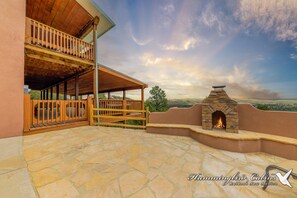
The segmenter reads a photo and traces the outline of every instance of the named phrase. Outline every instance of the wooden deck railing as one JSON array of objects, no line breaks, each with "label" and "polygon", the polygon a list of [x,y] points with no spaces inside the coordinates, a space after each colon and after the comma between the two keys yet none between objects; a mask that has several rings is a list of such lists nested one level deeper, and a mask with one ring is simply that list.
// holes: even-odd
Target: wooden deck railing
[{"label": "wooden deck railing", "polygon": [[31,104],[32,110],[31,109],[32,114],[31,115],[32,121],[31,126],[35,127],[38,126],[42,126],[59,123],[63,123],[69,121],[87,120],[87,115],[86,111],[87,101],[85,100],[65,100],[67,101],[59,100],[32,100]]},{"label": "wooden deck railing", "polygon": [[[148,107],[146,110],[118,109],[95,108],[94,109],[92,104],[89,111],[90,115],[89,114],[90,121],[90,125],[111,126],[121,127],[128,128],[132,128],[145,129],[148,122],[148,118],[149,112]],[[143,121],[142,125],[137,124],[137,123],[128,124],[125,122],[129,120],[138,121]],[[109,111],[113,112],[116,111],[120,114],[119,115],[115,115],[103,114],[100,112],[107,112]],[[98,121],[99,118],[99,123]]]},{"label": "wooden deck railing", "polygon": [[94,59],[94,49],[92,44],[82,41],[82,40],[63,32],[56,29],[34,20],[30,18],[26,17],[26,43],[41,46],[53,50],[57,52],[63,53],[91,61],[95,60]]},{"label": "wooden deck railing", "polygon": [[[110,109],[107,111],[100,111],[101,114],[108,115],[117,115],[122,114],[122,113],[116,110],[121,109],[141,110],[142,108],[142,102],[139,100],[101,100],[100,98],[99,103],[99,108],[106,109]],[[114,111],[112,110],[113,108],[114,110]]]},{"label": "wooden deck railing", "polygon": [[[91,121],[90,113],[89,111],[90,107],[94,102],[90,96],[85,100],[31,100],[29,94],[24,94],[24,131],[27,132],[31,130],[31,129],[50,126],[81,121]],[[140,120],[144,125],[147,119],[147,111],[143,110],[141,105],[141,101],[127,100],[100,100],[100,109],[94,113],[99,113],[103,125],[105,121],[110,126],[114,126],[118,124],[116,122],[122,121],[126,127],[132,127],[126,124],[126,120]],[[145,128],[142,126],[138,126],[137,124],[136,128]],[[95,115],[95,117],[99,115]]]},{"label": "wooden deck railing", "polygon": [[31,129],[50,126],[75,122],[80,121],[89,121],[88,112],[89,108],[92,103],[92,98],[90,97],[86,100],[31,100],[29,94],[24,94],[24,131],[26,132],[31,130]]}]

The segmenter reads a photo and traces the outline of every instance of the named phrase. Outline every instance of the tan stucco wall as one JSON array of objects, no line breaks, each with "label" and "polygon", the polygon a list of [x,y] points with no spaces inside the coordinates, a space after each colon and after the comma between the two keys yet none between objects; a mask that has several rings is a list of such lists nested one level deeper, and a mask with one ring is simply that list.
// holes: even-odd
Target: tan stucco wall
[{"label": "tan stucco wall", "polygon": [[149,119],[149,123],[168,124],[184,124],[197,125],[201,126],[202,124],[202,106],[201,104],[197,104],[190,108],[172,108],[170,109],[166,112],[154,112],[150,114]]},{"label": "tan stucco wall", "polygon": [[[240,130],[244,130],[257,132],[269,134],[285,136],[286,137],[297,138],[297,113],[295,112],[266,111],[256,109],[256,108],[249,104],[238,104],[239,128]],[[201,117],[202,114],[201,109],[201,104],[197,104],[190,108],[173,108],[165,112],[160,113],[158,112],[151,113],[149,117],[149,123],[164,124],[183,124],[196,125],[201,126],[202,122],[201,123],[202,118]]]},{"label": "tan stucco wall", "polygon": [[25,0],[12,0],[6,1],[2,0],[0,3],[0,20],[1,22],[0,31],[0,91],[1,95],[0,100],[0,138],[22,135],[23,127],[23,95],[24,73],[24,46],[25,24]]},{"label": "tan stucco wall", "polygon": [[239,127],[241,130],[245,130],[258,132],[276,135],[279,135],[288,137],[297,138],[297,113],[295,112],[266,111],[259,110],[249,104],[239,104],[238,107],[239,123]]}]

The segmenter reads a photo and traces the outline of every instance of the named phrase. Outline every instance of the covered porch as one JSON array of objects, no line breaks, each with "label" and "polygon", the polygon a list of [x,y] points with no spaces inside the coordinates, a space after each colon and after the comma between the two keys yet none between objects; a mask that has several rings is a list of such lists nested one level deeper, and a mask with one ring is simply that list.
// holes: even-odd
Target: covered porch
[{"label": "covered porch", "polygon": [[[38,83],[29,85],[30,89],[39,90],[40,92],[40,100],[31,100],[29,94],[25,94],[24,103],[24,134],[30,134],[43,131],[55,130],[61,128],[68,128],[78,126],[89,125],[90,121],[89,114],[90,105],[96,107],[96,103],[94,99],[94,84],[95,80],[94,69],[86,71],[82,72],[53,84],[46,86],[49,81],[45,81],[36,74],[36,80],[41,79]],[[128,76],[102,65],[98,66],[98,75],[99,95],[101,96],[99,100],[99,107],[105,109],[114,109],[114,111],[100,111],[100,115],[111,116],[117,116],[122,117],[124,114],[129,116],[129,113],[125,113],[117,110],[144,110],[144,90],[147,86],[146,84]],[[140,99],[136,100],[125,97],[130,90],[138,90]],[[105,120],[103,119],[104,122],[126,122],[126,119],[113,119]],[[121,97],[112,98],[113,92],[121,93]],[[55,76],[55,72],[51,73],[48,73],[50,79],[50,75]],[[145,115],[139,113],[137,116],[141,117]],[[39,87],[46,87],[47,88],[41,89]]]}]

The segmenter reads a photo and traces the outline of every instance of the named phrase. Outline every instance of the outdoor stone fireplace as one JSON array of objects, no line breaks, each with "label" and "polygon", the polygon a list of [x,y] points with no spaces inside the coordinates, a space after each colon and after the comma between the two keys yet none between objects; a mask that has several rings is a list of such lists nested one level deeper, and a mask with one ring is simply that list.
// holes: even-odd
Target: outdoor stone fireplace
[{"label": "outdoor stone fireplace", "polygon": [[202,101],[202,128],[208,130],[217,129],[226,130],[227,132],[238,133],[238,129],[239,127],[238,121],[237,102],[229,98],[227,94],[224,89],[225,86],[213,86],[214,89],[212,90],[207,98]]}]

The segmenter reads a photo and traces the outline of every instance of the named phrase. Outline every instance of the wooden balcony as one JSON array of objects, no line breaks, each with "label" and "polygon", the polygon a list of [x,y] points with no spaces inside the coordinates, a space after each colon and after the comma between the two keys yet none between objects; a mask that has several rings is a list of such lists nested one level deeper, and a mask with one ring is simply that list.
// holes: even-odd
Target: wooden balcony
[{"label": "wooden balcony", "polygon": [[68,55],[85,60],[89,62],[94,62],[94,47],[93,45],[66,33],[44,24],[30,18],[26,17],[26,33],[25,40],[26,44],[30,44],[31,45],[40,47],[45,48],[58,53],[62,53]]}]

